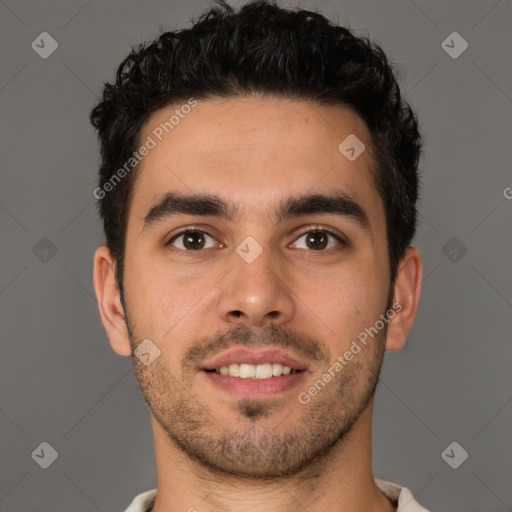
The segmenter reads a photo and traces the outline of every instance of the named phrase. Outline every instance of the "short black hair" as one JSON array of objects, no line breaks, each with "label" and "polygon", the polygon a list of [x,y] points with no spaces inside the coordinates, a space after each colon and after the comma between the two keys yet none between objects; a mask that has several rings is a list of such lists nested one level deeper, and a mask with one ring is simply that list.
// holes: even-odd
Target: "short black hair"
[{"label": "short black hair", "polygon": [[99,171],[98,206],[106,236],[106,243],[116,263],[116,278],[123,297],[123,268],[128,212],[137,166],[112,183],[112,177],[129,161],[140,142],[141,129],[154,112],[166,106],[195,99],[270,96],[312,101],[319,105],[342,105],[350,107],[365,121],[371,135],[371,146],[375,160],[374,179],[385,208],[391,283],[394,283],[400,260],[415,234],[419,180],[418,171],[421,143],[416,115],[402,97],[396,76],[400,70],[390,64],[382,48],[365,37],[356,37],[350,29],[333,24],[319,13],[301,9],[289,10],[265,0],[250,1],[236,11],[223,0],[216,0],[215,5],[188,28],[163,33],[154,41],[134,47],[118,67],[114,83],[105,83],[101,100],[90,113],[90,121],[98,131],[102,161]]}]

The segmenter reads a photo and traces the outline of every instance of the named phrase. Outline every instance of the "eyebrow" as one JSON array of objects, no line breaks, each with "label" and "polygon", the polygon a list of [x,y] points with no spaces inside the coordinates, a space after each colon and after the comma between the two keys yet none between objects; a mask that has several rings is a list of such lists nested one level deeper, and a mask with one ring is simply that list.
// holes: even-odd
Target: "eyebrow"
[{"label": "eyebrow", "polygon": [[[181,214],[196,216],[215,216],[235,223],[240,217],[240,211],[236,204],[225,200],[219,196],[207,193],[186,195],[175,193],[166,193],[158,203],[151,207],[144,219],[141,235],[160,221]],[[342,192],[337,192],[329,194],[316,194],[288,197],[280,204],[274,214],[274,222],[279,223],[287,219],[305,215],[324,214],[332,214],[349,219],[354,222],[362,229],[366,231],[370,230],[369,218],[362,206],[346,193]]]}]

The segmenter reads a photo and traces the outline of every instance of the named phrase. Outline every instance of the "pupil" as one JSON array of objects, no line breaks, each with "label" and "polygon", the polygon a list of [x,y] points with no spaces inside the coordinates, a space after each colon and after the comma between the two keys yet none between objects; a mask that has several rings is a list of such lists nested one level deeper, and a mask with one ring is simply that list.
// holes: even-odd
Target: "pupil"
[{"label": "pupil", "polygon": [[326,247],[327,243],[327,238],[323,232],[319,231],[314,231],[310,233],[310,234],[307,238],[307,244],[311,243],[312,244],[312,248],[317,249]]},{"label": "pupil", "polygon": [[[204,238],[201,233],[197,232],[193,232],[187,234],[184,239],[184,245],[189,249],[199,249],[203,247],[204,243]],[[199,243],[194,243],[194,238],[200,238],[202,239]]]}]

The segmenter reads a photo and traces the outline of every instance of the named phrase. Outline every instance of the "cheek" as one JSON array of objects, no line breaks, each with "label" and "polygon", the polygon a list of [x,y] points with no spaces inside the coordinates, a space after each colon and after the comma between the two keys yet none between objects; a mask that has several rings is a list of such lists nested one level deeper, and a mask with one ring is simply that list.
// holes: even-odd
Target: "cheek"
[{"label": "cheek", "polygon": [[[192,312],[194,306],[206,292],[208,288],[202,280],[193,280],[185,268],[176,267],[171,271],[160,262],[143,255],[135,255],[125,263],[125,277],[124,281],[126,298],[132,320],[143,335],[163,339],[169,336],[184,318]],[[202,292],[203,284],[206,286]]]},{"label": "cheek", "polygon": [[333,270],[323,278],[308,276],[307,281],[301,285],[302,290],[299,295],[302,299],[328,328],[327,335],[332,337],[335,332],[338,340],[351,340],[356,334],[375,322],[384,311],[387,299],[388,288],[385,280],[379,270],[371,262],[365,263],[360,260],[355,264],[341,269]]}]

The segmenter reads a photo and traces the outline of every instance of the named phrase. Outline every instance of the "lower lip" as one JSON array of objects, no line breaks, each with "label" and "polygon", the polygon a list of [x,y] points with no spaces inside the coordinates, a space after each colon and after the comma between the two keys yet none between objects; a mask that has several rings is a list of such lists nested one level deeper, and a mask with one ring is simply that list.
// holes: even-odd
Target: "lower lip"
[{"label": "lower lip", "polygon": [[283,375],[266,379],[256,379],[233,377],[214,372],[203,371],[206,377],[215,385],[240,398],[253,399],[271,397],[297,386],[304,377],[305,371],[300,371],[294,374]]}]

